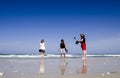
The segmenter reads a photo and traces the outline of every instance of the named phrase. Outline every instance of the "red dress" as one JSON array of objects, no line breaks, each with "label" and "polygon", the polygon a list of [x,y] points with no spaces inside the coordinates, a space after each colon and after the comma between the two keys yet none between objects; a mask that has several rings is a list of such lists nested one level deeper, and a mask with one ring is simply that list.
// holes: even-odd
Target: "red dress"
[{"label": "red dress", "polygon": [[82,50],[86,50],[86,46],[85,39],[84,37],[80,38],[84,41],[81,42],[81,46]]}]

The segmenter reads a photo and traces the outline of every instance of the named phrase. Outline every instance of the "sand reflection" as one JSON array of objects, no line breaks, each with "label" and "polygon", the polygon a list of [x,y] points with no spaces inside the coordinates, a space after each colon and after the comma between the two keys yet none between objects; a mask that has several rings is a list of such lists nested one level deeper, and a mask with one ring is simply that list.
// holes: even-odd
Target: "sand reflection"
[{"label": "sand reflection", "polygon": [[42,75],[44,75],[45,70],[45,66],[44,59],[43,57],[40,62],[40,66],[39,73]]},{"label": "sand reflection", "polygon": [[67,58],[61,58],[60,61],[60,67],[61,75],[64,75],[66,70],[68,62],[67,64],[66,59]]},{"label": "sand reflection", "polygon": [[87,72],[87,60],[85,59],[83,59],[82,71],[81,72],[82,74],[86,74]]}]

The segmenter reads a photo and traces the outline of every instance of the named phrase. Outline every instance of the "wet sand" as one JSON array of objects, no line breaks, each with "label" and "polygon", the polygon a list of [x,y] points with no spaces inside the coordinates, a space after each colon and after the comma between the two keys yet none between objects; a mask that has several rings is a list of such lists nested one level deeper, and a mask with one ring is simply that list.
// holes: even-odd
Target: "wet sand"
[{"label": "wet sand", "polygon": [[0,73],[3,73],[0,76],[0,78],[120,78],[120,57],[97,57],[92,58],[87,58],[87,60],[86,60],[79,58],[65,58],[67,59],[61,58],[47,58],[41,59],[35,58],[31,59],[33,58],[0,58]]}]

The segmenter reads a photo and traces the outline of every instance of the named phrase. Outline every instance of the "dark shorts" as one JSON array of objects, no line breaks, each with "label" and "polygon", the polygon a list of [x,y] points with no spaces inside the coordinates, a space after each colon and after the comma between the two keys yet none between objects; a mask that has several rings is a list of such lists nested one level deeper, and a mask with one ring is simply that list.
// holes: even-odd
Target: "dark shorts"
[{"label": "dark shorts", "polygon": [[45,50],[39,49],[39,52],[41,52],[45,53]]},{"label": "dark shorts", "polygon": [[82,50],[86,50],[86,45],[87,44],[83,43],[81,45]]}]

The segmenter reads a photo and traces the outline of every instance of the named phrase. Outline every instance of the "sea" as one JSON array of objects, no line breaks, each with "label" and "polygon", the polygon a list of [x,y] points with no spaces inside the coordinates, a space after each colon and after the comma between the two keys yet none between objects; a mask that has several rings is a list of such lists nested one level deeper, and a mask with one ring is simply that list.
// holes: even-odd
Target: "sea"
[{"label": "sea", "polygon": [[[0,58],[41,58],[41,55],[39,54],[0,54]],[[120,54],[87,54],[87,58],[91,58],[104,57],[120,57]],[[66,54],[66,57],[69,58],[82,58],[82,54]],[[60,54],[45,54],[44,58],[59,58],[60,56]]]}]

